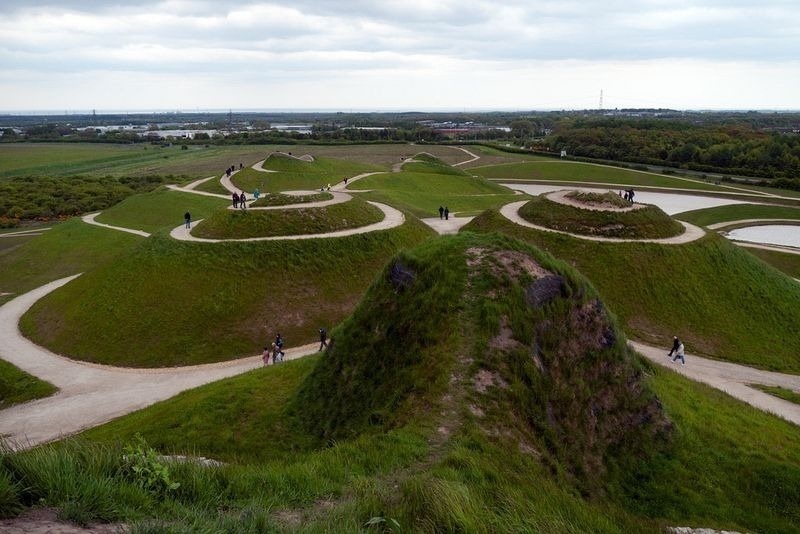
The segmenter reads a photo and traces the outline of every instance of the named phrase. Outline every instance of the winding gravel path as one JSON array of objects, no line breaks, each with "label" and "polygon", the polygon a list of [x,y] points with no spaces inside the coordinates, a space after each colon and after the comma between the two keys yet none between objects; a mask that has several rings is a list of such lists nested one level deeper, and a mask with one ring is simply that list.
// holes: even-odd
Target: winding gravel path
[{"label": "winding gravel path", "polygon": [[[260,355],[212,364],[172,368],[150,369],[121,368],[75,361],[53,353],[23,337],[18,328],[19,319],[39,299],[81,275],[76,275],[52,282],[19,296],[0,307],[0,357],[27,372],[56,386],[59,390],[54,396],[29,402],[0,411],[0,435],[6,436],[15,447],[24,448],[57,439],[106,422],[171,397],[183,391],[211,382],[246,372],[262,366]],[[286,360],[294,359],[316,352],[318,343],[286,350]]]},{"label": "winding gravel path", "polygon": [[782,219],[784,218],[767,219],[761,218],[763,219],[745,219],[721,222],[708,225],[707,228],[712,230],[716,230],[732,226],[745,225],[762,225],[786,223],[792,223],[800,225],[800,219]]},{"label": "winding gravel path", "polygon": [[[269,206],[254,206],[248,204],[247,210],[264,211],[283,210],[287,210],[307,208],[316,208],[329,206],[346,202],[353,198],[347,193],[332,190],[328,192],[334,197],[332,199],[319,201],[281,205]],[[319,191],[292,191],[290,192],[283,192],[284,195],[296,196],[313,195],[319,193]],[[230,210],[239,210],[231,205],[227,207]]]},{"label": "winding gravel path", "polygon": [[591,241],[621,243],[636,242],[655,243],[669,245],[678,245],[688,243],[702,238],[706,233],[703,229],[691,224],[682,221],[678,221],[685,229],[684,233],[674,237],[657,239],[630,239],[590,236],[571,233],[553,229],[533,224],[521,217],[518,212],[521,207],[529,201],[525,200],[511,203],[505,205],[500,209],[500,213],[508,219],[516,224],[537,230],[568,235],[572,237]]},{"label": "winding gravel path", "polygon": [[630,341],[629,345],[649,360],[662,366],[671,368],[682,375],[720,390],[756,408],[773,414],[800,426],[800,405],[784,400],[751,387],[748,384],[757,384],[769,386],[776,386],[800,392],[800,376],[760,370],[747,366],[695,356],[687,353],[685,357],[688,364],[673,363],[671,358],[667,357],[668,349],[643,344]]},{"label": "winding gravel path", "polygon": [[82,220],[86,223],[97,226],[105,228],[132,234],[137,235],[143,237],[150,237],[150,233],[139,230],[116,226],[106,224],[98,222],[94,219],[102,212],[98,212],[90,214],[82,216]]},{"label": "winding gravel path", "polygon": [[455,167],[467,164],[479,160],[480,156],[473,153],[465,148],[461,147],[453,146],[454,149],[459,150],[467,154],[471,159],[456,163],[451,166]]}]

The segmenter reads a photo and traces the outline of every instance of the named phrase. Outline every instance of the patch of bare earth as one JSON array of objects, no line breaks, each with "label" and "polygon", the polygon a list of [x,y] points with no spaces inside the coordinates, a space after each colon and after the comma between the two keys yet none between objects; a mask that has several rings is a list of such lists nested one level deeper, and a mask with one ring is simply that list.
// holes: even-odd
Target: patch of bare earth
[{"label": "patch of bare earth", "polygon": [[122,524],[94,524],[84,528],[80,526],[58,520],[56,510],[49,508],[33,508],[25,511],[20,517],[0,521],[0,532],[5,534],[105,534],[127,532],[126,526]]}]

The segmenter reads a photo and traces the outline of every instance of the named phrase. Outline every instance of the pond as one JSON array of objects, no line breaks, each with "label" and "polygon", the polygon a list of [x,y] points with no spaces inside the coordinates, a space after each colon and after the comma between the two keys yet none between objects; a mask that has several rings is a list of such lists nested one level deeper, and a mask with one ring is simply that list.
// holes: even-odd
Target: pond
[{"label": "pond", "polygon": [[727,232],[727,237],[732,240],[792,247],[800,249],[800,225],[761,225],[735,229]]}]

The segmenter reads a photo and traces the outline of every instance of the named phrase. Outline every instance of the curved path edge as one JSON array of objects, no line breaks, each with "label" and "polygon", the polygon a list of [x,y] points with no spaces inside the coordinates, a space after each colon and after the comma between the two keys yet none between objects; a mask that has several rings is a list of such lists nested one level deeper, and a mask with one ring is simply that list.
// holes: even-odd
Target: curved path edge
[{"label": "curved path edge", "polygon": [[[183,367],[148,369],[122,368],[76,361],[63,357],[35,344],[23,336],[18,327],[20,318],[38,300],[80,276],[76,275],[52,282],[19,296],[0,307],[0,357],[32,375],[51,383],[60,390],[49,397],[28,402],[0,411],[0,434],[12,449],[24,449],[55,440],[104,423],[174,396],[186,390],[262,367],[260,355],[216,363]],[[315,353],[318,343],[286,349],[286,361]]]},{"label": "curved path edge", "polygon": [[96,212],[94,213],[88,214],[81,217],[84,222],[93,225],[105,228],[128,233],[136,235],[143,237],[150,237],[150,233],[139,230],[105,224],[96,221],[95,218],[101,214],[101,212]]},{"label": "curved path edge", "polygon": [[640,354],[656,364],[670,368],[682,375],[695,381],[703,383],[722,391],[756,408],[782,418],[800,426],[800,405],[779,398],[749,386],[749,384],[758,384],[768,386],[776,386],[800,392],[800,376],[761,370],[739,364],[710,359],[688,354],[684,355],[688,364],[673,363],[671,358],[667,357],[668,349],[656,347],[629,340],[629,345]]},{"label": "curved path edge", "polygon": [[701,228],[683,221],[677,221],[686,229],[683,233],[677,236],[667,238],[651,239],[633,239],[615,238],[581,235],[549,228],[531,223],[520,216],[518,212],[521,207],[529,201],[525,200],[510,203],[505,205],[500,208],[500,213],[510,221],[522,226],[542,231],[567,235],[574,238],[592,241],[620,243],[631,243],[636,242],[672,245],[678,245],[687,243],[698,240],[705,235],[705,231]]}]

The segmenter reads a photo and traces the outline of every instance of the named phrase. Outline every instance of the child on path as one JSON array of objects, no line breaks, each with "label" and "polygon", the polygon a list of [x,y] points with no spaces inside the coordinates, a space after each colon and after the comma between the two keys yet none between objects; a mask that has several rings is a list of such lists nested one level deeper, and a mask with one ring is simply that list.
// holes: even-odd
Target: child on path
[{"label": "child on path", "polygon": [[270,354],[270,347],[265,346],[262,353],[262,357],[263,365],[266,366],[269,364]]}]

